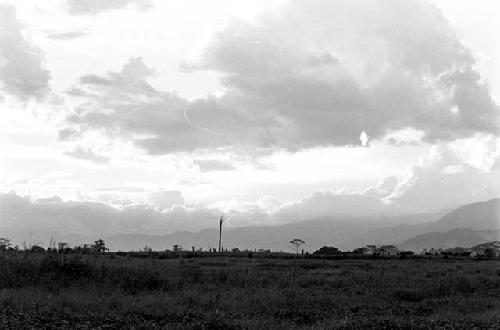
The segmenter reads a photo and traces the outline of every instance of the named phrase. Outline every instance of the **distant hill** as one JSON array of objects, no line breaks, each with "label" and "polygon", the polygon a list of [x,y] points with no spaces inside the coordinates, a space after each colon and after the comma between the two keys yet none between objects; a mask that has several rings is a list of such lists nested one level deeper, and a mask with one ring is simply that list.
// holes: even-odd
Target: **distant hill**
[{"label": "distant hill", "polygon": [[[306,241],[308,250],[316,249],[325,244],[331,245],[354,236],[358,229],[359,221],[337,220],[333,222],[326,220],[312,220],[276,226],[253,226],[232,228],[223,230],[223,246],[229,248],[237,247],[241,249],[267,249],[288,251],[291,247],[289,241],[293,238],[300,238]],[[207,229],[196,233],[188,232],[176,232],[172,234],[161,236],[139,235],[119,235],[106,238],[111,248],[115,250],[140,249],[147,245],[156,250],[171,249],[174,244],[180,244],[184,249],[199,248],[216,248],[218,244],[218,229]]]},{"label": "distant hill", "polygon": [[417,235],[417,236],[397,245],[399,249],[410,250],[421,250],[424,248],[441,248],[464,247],[469,247],[490,241],[500,239],[500,230],[474,230],[470,228],[460,228],[445,232],[433,232]]},{"label": "distant hill", "polygon": [[443,232],[460,228],[470,228],[476,230],[483,230],[500,229],[500,199],[494,199],[484,202],[479,202],[465,205],[454,210],[448,213],[435,222],[429,225],[425,230],[428,232]]},{"label": "distant hill", "polygon": [[[348,250],[374,242],[384,243],[395,237],[393,233],[388,235],[380,234],[379,226],[384,226],[390,228],[396,224],[412,223],[418,226],[418,221],[431,221],[439,218],[439,214],[425,214],[421,215],[404,215],[387,217],[359,218],[341,218],[310,220],[273,226],[252,226],[227,229],[223,230],[223,246],[230,248],[237,247],[241,249],[267,249],[287,251],[292,250],[289,241],[293,238],[300,238],[306,241],[305,250],[312,251],[324,245],[334,246],[344,250]],[[119,235],[106,238],[112,250],[135,250],[142,249],[146,244],[154,250],[171,249],[174,244],[179,244],[187,249],[202,247],[204,249],[217,247],[218,241],[218,229],[207,229],[196,233],[188,232],[179,232],[162,236],[140,235]],[[413,236],[419,232],[412,232],[403,236],[403,240]]]},{"label": "distant hill", "polygon": [[349,250],[369,244],[381,245],[386,244],[397,244],[405,241],[419,234],[427,232],[426,229],[445,212],[432,214],[422,214],[414,215],[414,217],[419,219],[422,222],[418,223],[404,222],[405,218],[401,218],[401,223],[394,225],[374,228],[358,235],[349,242],[346,246]]},{"label": "distant hill", "polygon": [[447,248],[457,246],[468,247],[492,240],[498,240],[500,231],[500,199],[493,199],[485,202],[479,202],[465,205],[447,213],[438,220],[427,224],[420,228],[421,233],[414,237],[398,244],[399,248],[414,250],[419,250],[423,248]]},{"label": "distant hill", "polygon": [[[470,246],[479,242],[484,242],[485,238],[491,237],[495,237],[496,229],[500,229],[500,199],[493,199],[485,202],[479,202],[465,205],[445,213],[444,211],[436,221],[429,221],[416,224],[401,224],[394,226],[376,228],[362,234],[353,241],[356,243],[362,243],[370,240],[373,244],[382,244],[386,243],[395,244],[401,248],[419,250],[426,247],[433,247],[438,248],[455,246],[459,245],[464,246]],[[433,215],[429,215],[426,219],[423,215],[419,215],[422,220],[431,219]]]},{"label": "distant hill", "polygon": [[[241,249],[267,249],[287,251],[292,250],[289,241],[293,238],[300,238],[306,241],[305,250],[313,251],[324,245],[333,246],[345,251],[369,244],[393,244],[408,249],[419,249],[426,247],[470,246],[489,240],[497,239],[500,226],[500,199],[494,199],[489,201],[469,204],[445,213],[366,217],[332,217],[271,226],[253,226],[223,229],[223,246],[229,248],[237,247]],[[210,228],[196,232],[182,231],[164,235],[131,234],[103,237],[112,250],[139,250],[147,246],[155,250],[171,249],[174,244],[179,244],[189,251],[192,247],[205,249],[218,247],[218,229]],[[73,245],[93,241],[97,237],[86,237],[74,234],[47,231],[32,233],[36,240],[43,241],[45,247],[51,238],[58,241],[67,241]],[[10,237],[15,241],[20,242],[27,239],[27,232],[7,232],[3,234]]]}]

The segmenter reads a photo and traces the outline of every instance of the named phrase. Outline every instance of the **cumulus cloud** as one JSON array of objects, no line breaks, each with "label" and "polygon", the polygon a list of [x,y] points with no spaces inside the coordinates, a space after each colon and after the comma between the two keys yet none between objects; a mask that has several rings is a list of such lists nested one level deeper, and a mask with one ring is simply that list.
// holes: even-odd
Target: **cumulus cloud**
[{"label": "cumulus cloud", "polygon": [[161,154],[217,145],[213,140],[214,136],[205,136],[206,132],[196,128],[186,119],[188,115],[186,109],[187,101],[172,93],[162,92],[155,89],[148,83],[147,79],[154,75],[154,70],[146,66],[141,58],[131,58],[123,67],[120,72],[109,72],[103,76],[90,74],[81,77],[79,88],[70,90],[70,94],[84,99],[84,103],[76,109],[67,119],[68,126],[59,132],[59,138],[64,139],[74,139],[88,131],[95,130],[103,131],[107,135],[131,140],[135,145],[145,149],[152,154]]},{"label": "cumulus cloud", "polygon": [[77,234],[91,237],[122,234],[166,234],[181,230],[196,231],[217,226],[217,221],[222,211],[229,220],[229,226],[266,225],[330,217],[353,215],[357,210],[348,210],[349,206],[357,206],[370,199],[362,196],[339,196],[328,193],[320,193],[298,202],[279,206],[272,200],[272,210],[265,207],[260,203],[238,203],[227,209],[220,206],[208,205],[185,205],[181,194],[176,191],[163,191],[149,194],[147,204],[122,203],[120,208],[111,206],[121,204],[108,201],[106,196],[102,196],[99,202],[92,201],[66,202],[57,197],[44,198],[33,201],[26,197],[22,197],[14,193],[0,194],[0,229],[4,232],[16,231],[33,232],[54,231],[66,235]]},{"label": "cumulus cloud", "polygon": [[181,192],[177,191],[159,191],[157,192],[153,192],[148,195],[148,202],[151,206],[156,207],[160,209],[166,209],[170,208],[175,205],[184,205],[184,199],[182,196]]},{"label": "cumulus cloud", "polygon": [[[85,97],[93,106],[83,104],[69,120],[84,130],[97,129],[114,136],[121,134],[144,135],[134,139],[135,144],[154,154],[227,146],[279,147],[291,150],[328,145],[359,145],[360,133],[364,144],[369,138],[378,140],[391,132],[409,130],[421,132],[422,138],[432,141],[471,136],[477,132],[496,133],[498,129],[498,107],[489,94],[488,87],[474,70],[475,60],[471,51],[464,46],[441,12],[430,3],[414,0],[407,1],[391,0],[381,2],[370,0],[341,1],[319,0],[307,1],[293,0],[258,17],[255,22],[233,21],[220,31],[200,54],[199,60],[182,65],[187,70],[211,70],[219,73],[226,92],[223,96],[201,98],[188,102],[174,95],[155,90],[146,82],[151,73],[139,59],[131,59],[118,74],[110,72],[107,76],[88,75],[81,78],[80,84],[73,89],[74,94]],[[126,69],[135,66],[137,71]]]},{"label": "cumulus cloud", "polygon": [[365,131],[361,132],[361,133],[359,138],[362,146],[366,146],[369,140],[369,136],[367,135]]},{"label": "cumulus cloud", "polygon": [[217,70],[224,75],[222,82],[229,91],[219,102],[222,108],[228,98],[233,103],[235,98],[240,109],[245,107],[260,112],[273,112],[278,122],[267,121],[260,126],[268,128],[270,140],[275,144],[291,148],[331,144],[357,144],[360,133],[378,139],[390,131],[412,128],[423,131],[427,140],[458,138],[480,132],[496,133],[498,129],[498,107],[491,98],[487,88],[473,68],[475,62],[471,52],[460,41],[440,11],[428,3],[420,1],[315,1],[290,1],[274,13],[261,17],[257,24],[234,22],[217,35],[214,42],[202,53],[200,61],[192,66],[194,70],[201,69]]},{"label": "cumulus cloud", "polygon": [[187,230],[199,230],[213,226],[217,213],[207,208],[202,207],[174,206],[163,212],[144,204],[132,204],[119,208],[112,207],[108,203],[85,201],[75,202],[69,201],[65,202],[52,198],[48,200],[32,201],[28,198],[19,196],[13,192],[5,194],[0,194],[0,231],[25,231],[26,233],[40,231],[56,231],[61,233],[86,235],[90,237],[130,233],[146,233],[153,234],[170,233],[180,229]]},{"label": "cumulus cloud", "polygon": [[418,164],[409,169],[407,174],[399,178],[390,176],[382,180],[375,186],[361,193],[332,192],[324,191],[291,203],[282,203],[274,197],[266,196],[254,203],[233,201],[224,203],[187,205],[180,191],[160,191],[149,193],[146,204],[114,199],[120,197],[113,191],[122,191],[118,188],[107,188],[103,190],[112,192],[98,197],[101,202],[85,200],[77,202],[65,202],[56,196],[33,201],[28,198],[19,196],[14,193],[0,194],[0,230],[23,230],[27,232],[45,230],[52,230],[70,234],[75,233],[91,236],[132,233],[153,234],[166,234],[181,230],[195,231],[215,227],[217,218],[222,212],[228,218],[230,226],[267,225],[319,219],[343,219],[378,218],[389,215],[434,212],[455,208],[464,204],[500,197],[500,172],[497,165],[500,153],[500,143],[498,139],[484,140],[484,148],[478,148],[479,152],[472,152],[474,159],[481,159],[481,164],[473,164],[460,155],[456,146],[443,145],[431,147],[429,154]]},{"label": "cumulus cloud", "polygon": [[149,9],[154,6],[154,2],[151,0],[84,0],[66,0],[65,6],[68,12],[72,15],[96,15],[103,12],[108,11],[120,9],[128,6],[132,5],[141,10],[145,10]]},{"label": "cumulus cloud", "polygon": [[376,198],[384,198],[386,197],[392,193],[396,187],[399,181],[397,177],[391,176],[383,179],[379,181],[379,182],[376,186],[366,189],[363,193],[363,195]]},{"label": "cumulus cloud", "polygon": [[448,147],[442,145],[433,147],[427,157],[423,159],[421,163],[412,167],[408,173],[396,184],[390,183],[391,192],[387,194],[388,190],[384,190],[383,198],[393,204],[399,205],[411,212],[416,212],[423,210],[430,212],[456,207],[460,205],[500,197],[500,171],[494,167],[483,169],[463,161]]},{"label": "cumulus cloud", "polygon": [[291,222],[301,220],[325,219],[339,217],[357,217],[378,216],[382,214],[387,214],[391,212],[390,208],[379,199],[359,194],[338,193],[326,192],[317,192],[311,196],[302,200],[284,205],[277,209],[273,215],[275,220],[281,222]]},{"label": "cumulus cloud", "polygon": [[44,68],[42,51],[33,45],[25,38],[21,32],[23,26],[16,16],[16,11],[14,7],[6,4],[0,4],[0,86],[2,90],[24,101],[33,98],[43,98],[50,90],[49,84],[50,76],[49,71]]}]

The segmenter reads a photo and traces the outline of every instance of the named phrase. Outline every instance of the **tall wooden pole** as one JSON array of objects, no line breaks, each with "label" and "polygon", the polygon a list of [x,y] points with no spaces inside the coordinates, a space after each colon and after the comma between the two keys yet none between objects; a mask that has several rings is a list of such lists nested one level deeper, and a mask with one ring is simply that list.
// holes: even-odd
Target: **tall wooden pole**
[{"label": "tall wooden pole", "polygon": [[219,248],[218,250],[220,254],[221,251],[221,239],[222,229],[223,217],[222,215],[220,219],[219,238]]}]

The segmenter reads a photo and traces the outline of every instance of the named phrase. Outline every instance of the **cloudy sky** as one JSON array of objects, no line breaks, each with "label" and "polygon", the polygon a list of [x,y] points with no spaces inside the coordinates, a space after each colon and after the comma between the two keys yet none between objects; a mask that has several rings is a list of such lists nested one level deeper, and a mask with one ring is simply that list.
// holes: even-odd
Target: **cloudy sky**
[{"label": "cloudy sky", "polygon": [[0,227],[50,227],[79,232],[104,229],[113,232],[166,232],[181,229],[195,230],[213,225],[220,212],[228,213],[230,226],[304,220],[329,215],[364,215],[392,213],[434,212],[471,202],[500,197],[500,152],[499,125],[500,76],[499,3],[495,0],[376,0],[205,1],[103,0],[0,1]]}]

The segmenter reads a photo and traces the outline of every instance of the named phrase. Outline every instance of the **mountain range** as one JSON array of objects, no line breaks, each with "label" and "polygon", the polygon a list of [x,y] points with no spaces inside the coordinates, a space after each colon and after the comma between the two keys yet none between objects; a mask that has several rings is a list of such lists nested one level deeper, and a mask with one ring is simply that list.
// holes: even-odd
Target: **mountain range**
[{"label": "mountain range", "polygon": [[470,228],[462,228],[458,229],[454,229],[446,232],[432,232],[418,235],[397,245],[399,248],[405,250],[421,250],[424,248],[444,248],[442,249],[457,247],[470,247],[490,241],[495,241],[500,239],[500,230],[474,230]]},{"label": "mountain range", "polygon": [[[500,198],[465,205],[453,210],[427,214],[418,214],[391,216],[357,217],[337,217],[316,219],[271,226],[250,226],[223,229],[222,237],[223,247],[230,249],[237,247],[241,249],[270,249],[274,251],[291,251],[290,239],[299,238],[306,242],[304,249],[311,252],[324,245],[337,247],[345,251],[369,244],[394,244],[401,249],[418,250],[425,248],[445,248],[457,246],[467,247],[493,240],[500,240]],[[165,235],[127,234],[103,237],[111,250],[140,250],[147,246],[155,250],[172,249],[173,244],[180,244],[185,250],[217,248],[219,233],[218,228],[209,228],[196,232],[180,231]],[[94,241],[95,237],[87,237],[80,235],[67,235],[55,232],[39,232],[32,235],[44,241],[47,246],[49,236],[58,241],[67,241],[74,245]],[[22,237],[22,233],[10,232],[12,240]]]},{"label": "mountain range", "polygon": [[[306,243],[305,250],[312,251],[324,245],[334,246],[346,251],[369,244],[394,244],[403,249],[419,250],[426,247],[443,248],[458,246],[471,246],[491,240],[499,240],[500,230],[500,199],[493,199],[488,201],[468,204],[451,211],[431,214],[417,214],[386,217],[382,219],[379,217],[320,219],[284,224],[276,226],[253,226],[228,229],[223,231],[223,246],[230,248],[237,247],[241,249],[265,249],[290,251],[289,241],[293,238],[302,238]],[[218,242],[218,229],[208,229],[197,232],[178,232],[163,236],[141,235],[119,235],[107,238],[112,249],[123,250],[129,249],[138,250],[147,245],[154,250],[162,250],[179,244],[186,249],[215,248]]]}]

